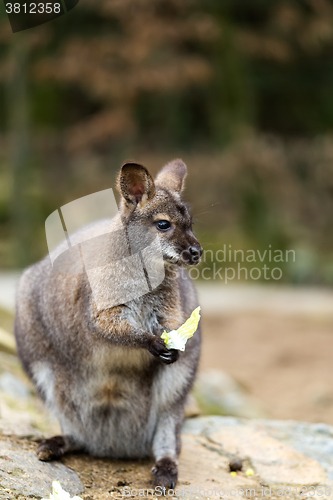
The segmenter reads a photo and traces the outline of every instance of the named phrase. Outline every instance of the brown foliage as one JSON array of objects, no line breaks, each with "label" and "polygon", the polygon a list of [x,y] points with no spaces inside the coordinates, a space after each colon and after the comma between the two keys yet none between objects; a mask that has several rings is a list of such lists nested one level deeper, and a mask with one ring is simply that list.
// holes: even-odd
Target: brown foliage
[{"label": "brown foliage", "polygon": [[144,0],[139,1],[133,0],[118,1],[102,0],[96,1],[86,0],[85,7],[94,15],[98,14],[105,19],[117,20],[119,29],[88,36],[84,33],[69,38],[65,37],[55,55],[39,60],[35,65],[34,74],[37,79],[52,80],[62,83],[74,84],[93,100],[102,104],[104,110],[82,123],[78,123],[69,133],[68,143],[71,149],[88,147],[100,140],[120,137],[135,127],[135,120],[133,116],[133,106],[141,92],[157,92],[183,89],[191,85],[206,82],[212,74],[212,69],[206,59],[198,54],[189,52],[184,49],[184,43],[192,41],[200,42],[213,40],[219,32],[216,24],[210,16],[197,14],[189,9],[191,1],[172,1],[167,3],[163,0],[152,1]]}]

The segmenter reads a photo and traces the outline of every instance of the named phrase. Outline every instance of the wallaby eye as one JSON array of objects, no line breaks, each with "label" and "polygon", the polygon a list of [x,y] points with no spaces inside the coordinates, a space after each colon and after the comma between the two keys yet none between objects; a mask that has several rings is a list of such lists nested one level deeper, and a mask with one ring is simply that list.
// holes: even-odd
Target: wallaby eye
[{"label": "wallaby eye", "polygon": [[171,223],[167,220],[159,220],[161,221],[157,221],[156,224],[157,229],[161,231],[166,231],[171,228]]}]

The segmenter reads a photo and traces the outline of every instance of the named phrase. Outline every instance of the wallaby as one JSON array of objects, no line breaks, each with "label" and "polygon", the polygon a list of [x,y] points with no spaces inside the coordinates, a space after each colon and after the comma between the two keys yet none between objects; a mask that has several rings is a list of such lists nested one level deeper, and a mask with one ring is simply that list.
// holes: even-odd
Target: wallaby
[{"label": "wallaby", "polygon": [[[86,272],[71,274],[54,269],[49,256],[26,270],[20,278],[17,295],[15,330],[18,352],[27,373],[33,381],[41,397],[58,418],[63,435],[41,441],[37,449],[38,459],[45,461],[58,459],[65,453],[77,450],[101,457],[127,458],[154,457],[154,485],[173,489],[178,479],[178,458],[180,451],[180,437],[185,402],[193,382],[199,361],[201,338],[200,327],[187,344],[184,352],[168,349],[160,337],[164,329],[168,331],[178,329],[198,305],[195,288],[185,268],[199,263],[202,253],[202,249],[192,230],[192,222],[188,206],[182,201],[181,194],[186,174],[186,165],[180,160],[174,160],[165,166],[157,176],[155,182],[145,166],[130,162],[123,165],[118,176],[117,187],[121,197],[119,212],[113,219],[102,223],[129,228],[141,224],[153,230],[161,245],[165,275],[161,284],[144,295],[123,304],[103,309],[96,308]],[[95,223],[87,230],[94,234]],[[104,280],[103,287],[109,286]]]}]

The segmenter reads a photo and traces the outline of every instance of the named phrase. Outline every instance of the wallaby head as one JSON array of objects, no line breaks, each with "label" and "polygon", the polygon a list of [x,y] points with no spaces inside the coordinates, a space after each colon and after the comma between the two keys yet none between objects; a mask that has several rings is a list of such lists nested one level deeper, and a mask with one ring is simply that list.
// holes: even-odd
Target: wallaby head
[{"label": "wallaby head", "polygon": [[125,163],[121,168],[118,178],[117,186],[122,198],[120,210],[123,222],[127,227],[144,228],[150,234],[158,237],[160,241],[164,260],[168,263],[184,266],[199,264],[202,253],[202,248],[195,236],[192,229],[192,222],[189,207],[182,199],[181,195],[187,170],[185,164],[178,159],[167,164],[159,173],[154,181],[147,169],[142,165],[132,162]]}]

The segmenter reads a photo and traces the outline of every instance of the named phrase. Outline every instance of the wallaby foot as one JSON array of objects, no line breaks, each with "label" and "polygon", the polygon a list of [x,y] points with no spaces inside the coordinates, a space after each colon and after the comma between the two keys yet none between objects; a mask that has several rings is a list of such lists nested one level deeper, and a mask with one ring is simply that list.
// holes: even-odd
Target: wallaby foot
[{"label": "wallaby foot", "polygon": [[154,486],[160,486],[164,487],[168,489],[174,489],[177,482],[178,476],[178,467],[175,461],[168,457],[164,457],[156,462],[155,466],[153,467],[152,472],[155,476],[154,481]]},{"label": "wallaby foot", "polygon": [[78,449],[70,436],[55,436],[48,439],[43,440],[39,445],[36,450],[37,458],[42,461],[48,461],[57,460],[61,458],[65,453]]}]

